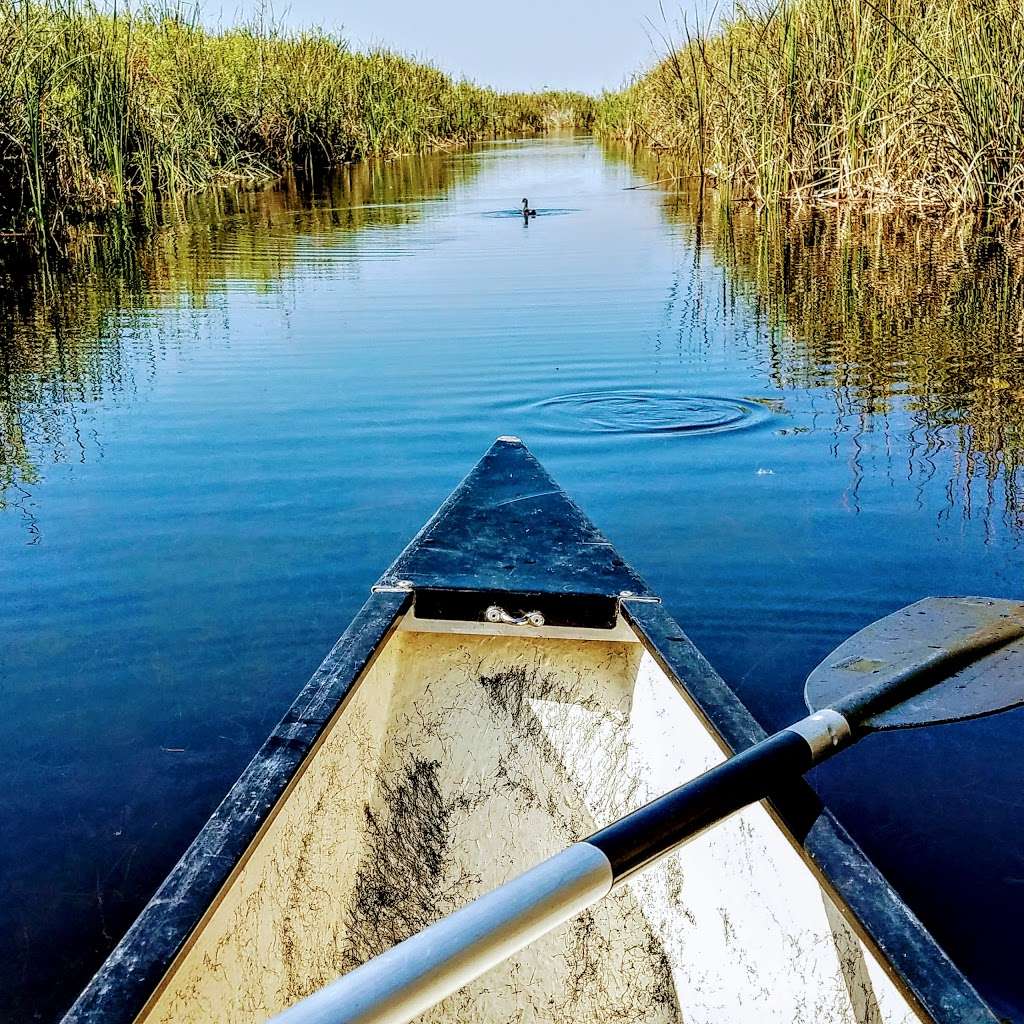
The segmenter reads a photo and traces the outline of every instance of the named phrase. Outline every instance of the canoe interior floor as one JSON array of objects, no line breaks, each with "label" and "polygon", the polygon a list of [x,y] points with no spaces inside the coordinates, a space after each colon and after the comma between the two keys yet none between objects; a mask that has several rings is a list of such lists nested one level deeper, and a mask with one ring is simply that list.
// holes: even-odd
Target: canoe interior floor
[{"label": "canoe interior floor", "polygon": [[[271,820],[140,1018],[146,1024],[248,1024],[258,1022],[559,849],[721,760],[722,754],[687,703],[638,642],[430,633],[406,629],[395,633],[332,723]],[[595,907],[451,997],[421,1020],[472,1022],[633,1022],[836,1024],[901,1024],[919,1020],[825,895],[811,872],[763,808],[757,805],[696,840]]]}]

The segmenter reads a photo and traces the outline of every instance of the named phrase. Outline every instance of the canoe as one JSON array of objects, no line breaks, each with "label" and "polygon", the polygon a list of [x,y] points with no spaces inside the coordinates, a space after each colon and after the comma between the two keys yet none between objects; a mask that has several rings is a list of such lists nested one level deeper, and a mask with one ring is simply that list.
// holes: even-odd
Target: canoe
[{"label": "canoe", "polygon": [[[64,1018],[66,1024],[237,1024],[265,1020],[537,862],[764,737],[760,726],[668,614],[658,598],[516,437],[500,437],[374,586],[364,606],[184,855]],[[802,780],[702,835],[570,922],[488,972],[419,1019],[472,1022],[656,1022],[858,1024],[995,1022],[983,999]]]}]

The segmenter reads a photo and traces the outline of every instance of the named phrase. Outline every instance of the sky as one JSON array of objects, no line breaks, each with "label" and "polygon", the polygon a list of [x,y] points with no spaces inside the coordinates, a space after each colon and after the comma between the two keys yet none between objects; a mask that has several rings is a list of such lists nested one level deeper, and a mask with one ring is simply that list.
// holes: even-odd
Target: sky
[{"label": "sky", "polygon": [[[620,87],[630,76],[652,64],[664,49],[657,32],[676,31],[680,17],[678,0],[665,2],[668,25],[657,0],[410,0],[348,0],[340,3],[318,0],[274,0],[274,16],[293,27],[317,25],[341,31],[358,49],[381,44],[412,56],[424,58],[457,77],[462,76],[504,90],[535,90],[543,87],[576,89],[591,92]],[[205,18],[228,23],[259,10],[264,0],[207,0],[202,5]]]}]

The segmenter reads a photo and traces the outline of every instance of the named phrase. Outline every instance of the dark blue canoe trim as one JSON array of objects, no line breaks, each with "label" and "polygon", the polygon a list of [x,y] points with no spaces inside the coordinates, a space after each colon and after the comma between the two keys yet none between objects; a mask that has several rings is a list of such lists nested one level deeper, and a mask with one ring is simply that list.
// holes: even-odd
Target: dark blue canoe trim
[{"label": "dark blue canoe trim", "polygon": [[[998,1024],[998,1018],[874,865],[822,803],[807,782],[800,780],[771,795],[768,802],[774,817],[795,842],[838,907],[862,939],[876,948],[898,988],[937,1024]],[[705,721],[729,754],[741,753],[768,736],[731,689],[659,604],[625,602],[621,610],[653,657]]]},{"label": "dark blue canoe trim", "polygon": [[309,751],[385,642],[413,598],[409,593],[381,592],[371,596],[183,856],[63,1020],[65,1024],[129,1024],[134,1021],[252,843]]}]

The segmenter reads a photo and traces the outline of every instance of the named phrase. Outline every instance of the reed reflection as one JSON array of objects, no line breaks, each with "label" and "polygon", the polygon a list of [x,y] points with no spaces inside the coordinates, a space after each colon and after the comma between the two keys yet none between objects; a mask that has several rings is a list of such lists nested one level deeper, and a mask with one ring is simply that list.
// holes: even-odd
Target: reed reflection
[{"label": "reed reflection", "polygon": [[[292,177],[271,188],[252,190],[216,190],[146,213],[134,222],[109,222],[100,233],[87,226],[76,229],[62,258],[26,266],[26,253],[12,244],[0,250],[0,510],[12,507],[21,513],[31,542],[39,537],[33,494],[48,465],[102,457],[102,439],[83,413],[95,403],[115,401],[143,389],[165,355],[188,346],[194,338],[186,311],[208,308],[232,281],[272,290],[300,268],[305,275],[336,275],[359,261],[358,234],[371,230],[397,228],[420,220],[428,206],[477,174],[480,162],[469,152],[456,155],[425,155],[392,161],[366,161],[343,167],[328,180],[314,184]],[[182,317],[154,317],[156,311],[181,311]]]},{"label": "reed reflection", "polygon": [[[678,275],[666,303],[666,323],[656,342],[662,350],[674,328],[677,344],[708,345],[708,320],[732,323],[741,342],[758,348],[757,360],[771,385],[783,392],[808,392],[804,410],[817,428],[834,432],[833,454],[850,466],[849,503],[856,508],[864,472],[862,453],[867,435],[881,435],[889,471],[913,480],[920,489],[941,480],[948,504],[941,516],[981,517],[989,531],[1000,522],[1017,536],[1024,524],[1021,472],[1024,461],[1024,249],[1007,238],[995,238],[973,223],[893,214],[869,215],[856,210],[789,209],[759,210],[748,204],[727,205],[687,188],[685,179],[675,181],[676,189],[662,184],[664,212],[689,242],[683,259],[724,268],[724,279],[696,272],[687,275],[689,293],[681,295]],[[635,158],[638,168],[654,182],[672,175],[655,158]],[[815,395],[825,391],[831,398],[830,422],[824,422]],[[787,396],[791,411],[801,412],[799,397]]]}]

